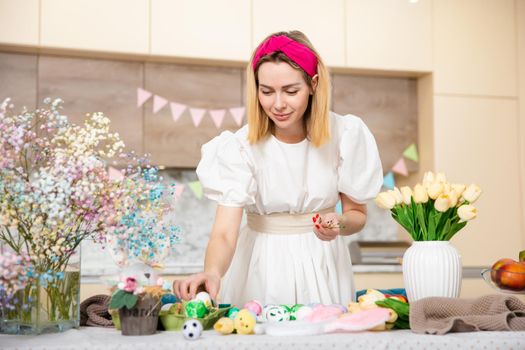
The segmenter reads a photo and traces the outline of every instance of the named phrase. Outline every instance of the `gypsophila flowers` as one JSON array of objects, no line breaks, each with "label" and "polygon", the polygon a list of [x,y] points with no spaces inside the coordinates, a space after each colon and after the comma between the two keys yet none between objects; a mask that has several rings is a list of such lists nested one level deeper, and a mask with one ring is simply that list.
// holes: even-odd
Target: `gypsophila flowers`
[{"label": "gypsophila flowers", "polygon": [[[6,99],[0,106],[0,241],[28,264],[25,269],[31,273],[29,281],[37,281],[43,288],[55,288],[64,284],[64,270],[80,243],[88,237],[108,246],[119,265],[125,265],[131,260],[140,260],[152,266],[160,266],[180,238],[180,228],[167,217],[173,217],[170,198],[173,194],[175,185],[168,186],[164,185],[156,167],[150,165],[147,157],[140,157],[132,153],[124,153],[124,144],[117,133],[110,132],[110,119],[102,113],[95,113],[88,116],[83,125],[72,124],[61,112],[63,100],[59,99],[45,99],[43,108],[33,111],[23,110],[18,114],[13,112],[13,106]],[[129,164],[121,171],[108,166],[110,161]],[[6,294],[19,287],[10,276],[9,287],[3,289]],[[14,269],[8,273],[22,276],[23,270]],[[47,294],[52,298],[54,292],[50,289]]]}]

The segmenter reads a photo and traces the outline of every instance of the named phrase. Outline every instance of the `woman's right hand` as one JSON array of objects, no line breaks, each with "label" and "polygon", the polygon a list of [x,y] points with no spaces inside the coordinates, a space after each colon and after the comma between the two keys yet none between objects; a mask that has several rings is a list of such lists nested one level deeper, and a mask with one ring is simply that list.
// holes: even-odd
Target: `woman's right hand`
[{"label": "woman's right hand", "polygon": [[209,273],[205,272],[201,272],[190,276],[184,279],[180,280],[175,280],[173,284],[173,290],[176,296],[180,299],[186,300],[190,300],[194,298],[198,291],[200,287],[204,289],[210,296],[212,300],[216,300],[217,295],[220,287],[220,276],[217,274]]}]

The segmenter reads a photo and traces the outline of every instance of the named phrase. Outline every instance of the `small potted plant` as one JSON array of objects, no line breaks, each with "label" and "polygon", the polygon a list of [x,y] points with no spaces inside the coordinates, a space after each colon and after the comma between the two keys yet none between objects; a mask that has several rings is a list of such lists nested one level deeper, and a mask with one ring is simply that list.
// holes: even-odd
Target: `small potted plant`
[{"label": "small potted plant", "polygon": [[159,312],[161,307],[161,296],[167,292],[160,285],[142,286],[136,276],[127,276],[118,284],[117,289],[112,295],[109,308],[114,310],[118,310],[118,319],[121,327],[122,335],[150,335],[155,333],[157,328]]}]

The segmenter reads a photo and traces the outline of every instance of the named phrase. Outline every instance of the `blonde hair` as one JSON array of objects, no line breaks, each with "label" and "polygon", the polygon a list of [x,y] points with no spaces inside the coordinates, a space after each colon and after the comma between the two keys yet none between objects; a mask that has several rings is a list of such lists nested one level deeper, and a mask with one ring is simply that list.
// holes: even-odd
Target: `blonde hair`
[{"label": "blonde hair", "polygon": [[[259,46],[272,36],[284,35],[302,44],[310,49],[316,55],[318,62],[317,66],[318,82],[315,90],[310,97],[307,108],[303,117],[305,133],[312,144],[317,147],[321,146],[330,139],[329,107],[330,103],[330,79],[328,71],[321,58],[308,39],[302,32],[298,31],[273,33],[263,40]],[[273,132],[274,124],[272,120],[267,116],[259,102],[258,95],[258,70],[261,64],[265,62],[285,62],[295,69],[300,70],[307,84],[312,88],[312,78],[299,66],[282,52],[277,52],[261,57],[254,70],[252,67],[255,54],[258,48],[254,52],[246,69],[247,81],[246,110],[249,128],[248,137],[248,141],[253,144],[267,137]]]}]

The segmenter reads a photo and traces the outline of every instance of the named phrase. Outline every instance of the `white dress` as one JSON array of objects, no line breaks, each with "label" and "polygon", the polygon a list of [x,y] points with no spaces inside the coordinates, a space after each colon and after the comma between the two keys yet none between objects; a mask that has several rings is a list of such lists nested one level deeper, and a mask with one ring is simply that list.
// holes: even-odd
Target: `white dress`
[{"label": "white dress", "polygon": [[[362,203],[376,196],[383,182],[382,168],[374,137],[360,118],[352,115],[340,116],[332,112],[330,118],[331,140],[318,149],[306,139],[296,144],[287,144],[272,136],[254,145],[250,145],[246,139],[248,126],[243,127],[234,133],[225,131],[202,147],[202,158],[197,168],[197,174],[206,196],[224,206],[243,207],[247,213],[254,213],[262,215],[274,213],[313,214],[335,206],[339,199],[339,193],[344,193],[357,203]],[[319,240],[313,232],[313,226],[304,232],[296,234],[281,234],[258,232],[246,226],[241,229],[232,263],[222,281],[219,300],[224,303],[231,303],[240,307],[247,301],[256,299],[264,304],[289,304],[319,302],[324,304],[339,303],[345,304],[355,299],[352,270],[349,250],[341,236],[329,242]]]}]

